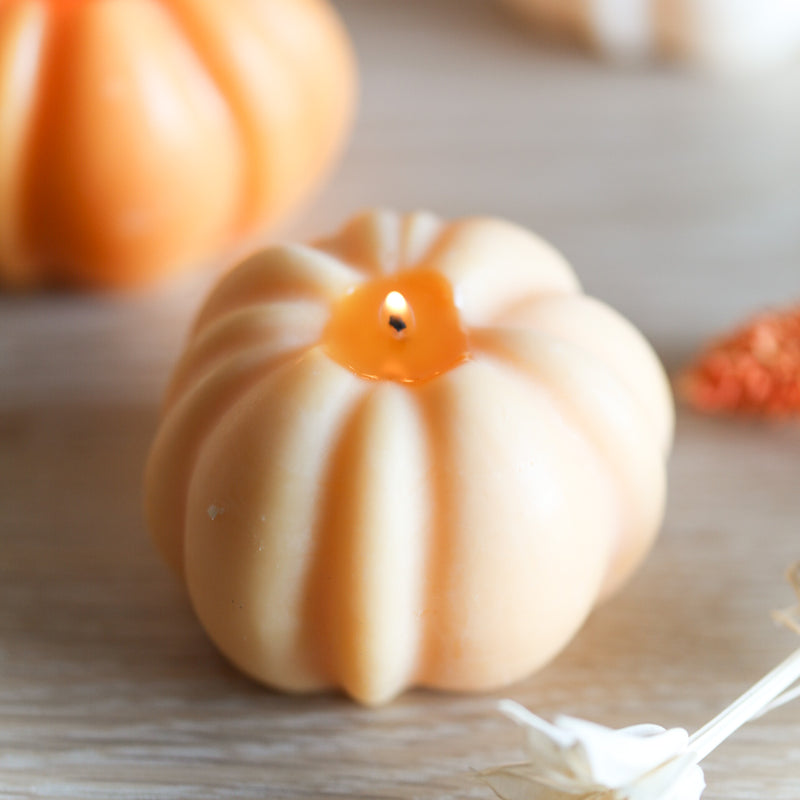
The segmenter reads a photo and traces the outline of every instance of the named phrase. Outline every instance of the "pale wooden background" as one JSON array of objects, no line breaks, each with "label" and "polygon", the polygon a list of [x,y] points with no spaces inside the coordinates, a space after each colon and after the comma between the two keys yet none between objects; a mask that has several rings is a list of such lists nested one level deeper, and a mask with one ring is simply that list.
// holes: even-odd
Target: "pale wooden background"
[{"label": "pale wooden background", "polygon": [[[197,279],[130,297],[45,296],[0,298],[0,797],[95,798],[489,798],[469,771],[519,758],[517,731],[493,711],[497,697],[512,696],[545,715],[562,711],[618,726],[644,720],[696,728],[800,643],[770,622],[769,610],[791,601],[781,571],[800,555],[800,433],[798,425],[735,424],[680,412],[665,533],[648,563],[622,594],[595,613],[582,633],[551,667],[502,693],[475,697],[416,692],[377,712],[358,708],[339,695],[298,699],[272,694],[233,672],[207,643],[182,594],[148,542],[140,514],[140,473],[156,423],[158,398],[190,317],[212,276],[208,271]],[[363,64],[363,107],[350,151],[325,193],[284,234],[304,236],[326,230],[363,206],[428,207],[446,215],[483,212],[506,216],[540,231],[566,252],[591,292],[614,304],[642,327],[674,370],[704,338],[758,307],[800,299],[800,69],[744,80],[701,79],[674,71],[621,72],[532,39],[515,20],[479,0],[340,0]],[[709,799],[800,799],[800,707],[787,707],[741,731],[706,762]]]}]

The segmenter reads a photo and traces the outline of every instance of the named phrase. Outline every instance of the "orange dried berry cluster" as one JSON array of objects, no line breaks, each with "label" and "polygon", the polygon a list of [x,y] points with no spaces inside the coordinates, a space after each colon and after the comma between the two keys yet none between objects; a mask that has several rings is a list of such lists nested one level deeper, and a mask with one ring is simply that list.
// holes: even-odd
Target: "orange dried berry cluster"
[{"label": "orange dried berry cluster", "polygon": [[728,336],[714,342],[701,353],[697,360],[682,377],[679,383],[679,392],[693,407],[705,412],[787,417],[800,414],[800,305],[785,310],[762,313]]}]

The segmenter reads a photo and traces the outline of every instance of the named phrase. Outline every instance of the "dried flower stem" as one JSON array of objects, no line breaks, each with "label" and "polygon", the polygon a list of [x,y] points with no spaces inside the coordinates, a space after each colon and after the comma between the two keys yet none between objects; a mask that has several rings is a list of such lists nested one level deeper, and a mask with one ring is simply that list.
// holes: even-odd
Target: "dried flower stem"
[{"label": "dried flower stem", "polygon": [[790,567],[787,573],[787,578],[795,592],[799,601],[794,607],[773,612],[773,617],[778,623],[783,625],[796,633],[800,634],[800,562],[797,562]]},{"label": "dried flower stem", "polygon": [[800,648],[752,687],[712,720],[690,737],[689,747],[695,754],[697,763],[702,760],[744,724],[768,708],[779,699],[781,705],[798,694],[794,690],[787,692],[785,697],[781,695],[800,678]]},{"label": "dried flower stem", "polygon": [[800,685],[787,691],[780,695],[768,705],[755,717],[752,719],[756,719],[796,699],[800,698]]},{"label": "dried flower stem", "polygon": [[[711,721],[692,736],[689,743],[691,749],[697,754],[700,761],[740,727],[748,721],[759,717],[800,697],[800,686],[791,688],[800,678],[800,650],[798,650]],[[800,604],[796,607],[782,611],[773,612],[773,618],[800,634],[800,625],[797,620]],[[796,562],[788,569],[787,578],[800,601],[800,562]]]}]

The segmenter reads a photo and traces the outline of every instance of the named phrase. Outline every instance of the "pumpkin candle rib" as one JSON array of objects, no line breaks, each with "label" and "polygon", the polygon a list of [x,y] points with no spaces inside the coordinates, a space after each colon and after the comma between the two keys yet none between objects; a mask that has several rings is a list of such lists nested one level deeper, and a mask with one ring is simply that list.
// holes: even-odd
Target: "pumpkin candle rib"
[{"label": "pumpkin candle rib", "polygon": [[[433,452],[437,452],[435,475],[439,513],[433,533],[434,549],[428,599],[427,637],[421,682],[428,686],[466,690],[498,687],[519,679],[549,660],[572,636],[590,610],[608,568],[608,549],[613,545],[616,497],[601,459],[561,416],[560,406],[548,392],[503,361],[477,359],[419,387]],[[582,499],[578,504],[568,500],[573,492]]]},{"label": "pumpkin candle rib", "polygon": [[432,493],[425,473],[430,456],[415,394],[391,381],[362,384],[366,389],[343,424],[327,464],[323,499],[319,507],[313,571],[309,582],[308,624],[310,647],[319,650],[328,675],[352,695],[370,706],[384,702],[413,680],[418,669],[420,637],[417,621],[424,610],[423,584]]},{"label": "pumpkin candle rib", "polygon": [[[183,537],[178,533],[184,530],[187,510],[185,502],[194,466],[203,444],[226,413],[268,372],[274,372],[299,355],[294,351],[276,351],[270,343],[236,352],[221,364],[213,366],[182,392],[177,392],[167,408],[169,412],[152,447],[145,480],[153,486],[148,495],[145,511],[150,527],[165,559],[176,572],[183,573]],[[182,503],[172,503],[171,498],[184,498]],[[150,475],[160,475],[157,480]]]},{"label": "pumpkin candle rib", "polygon": [[[305,611],[306,577],[311,574],[315,549],[317,510],[323,497],[328,455],[333,449],[342,426],[368,387],[331,362],[315,347],[300,358],[275,369],[241,395],[206,438],[197,456],[187,498],[186,579],[192,601],[209,634],[234,663],[253,677],[285,690],[296,691],[325,687],[330,683],[324,668],[307,644],[308,636]],[[236,463],[228,461],[229,446],[235,442]],[[213,505],[224,510],[212,518],[208,510]]]},{"label": "pumpkin candle rib", "polygon": [[651,544],[651,539],[636,535],[636,531],[649,530],[656,533],[658,521],[663,512],[665,479],[653,482],[649,476],[664,470],[661,441],[651,435],[651,416],[635,394],[627,390],[622,378],[605,363],[593,358],[586,350],[575,343],[544,332],[536,334],[521,328],[494,328],[477,331],[472,335],[476,352],[498,360],[499,365],[519,372],[547,392],[571,426],[607,466],[605,472],[619,498],[620,515],[618,521],[621,535],[616,538],[606,557],[613,568],[606,571],[609,578],[602,590],[602,596],[610,594],[644,557]]}]

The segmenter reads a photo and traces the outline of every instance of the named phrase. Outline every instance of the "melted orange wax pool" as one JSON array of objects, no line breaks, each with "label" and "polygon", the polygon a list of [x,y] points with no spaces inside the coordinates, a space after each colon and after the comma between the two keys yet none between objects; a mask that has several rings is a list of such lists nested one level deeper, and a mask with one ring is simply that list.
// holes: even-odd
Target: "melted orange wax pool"
[{"label": "melted orange wax pool", "polygon": [[330,320],[323,334],[323,345],[329,357],[366,379],[415,383],[428,380],[457,366],[469,358],[467,335],[462,325],[449,282],[439,273],[426,269],[415,269],[372,280],[356,287],[341,298],[334,306]]}]

